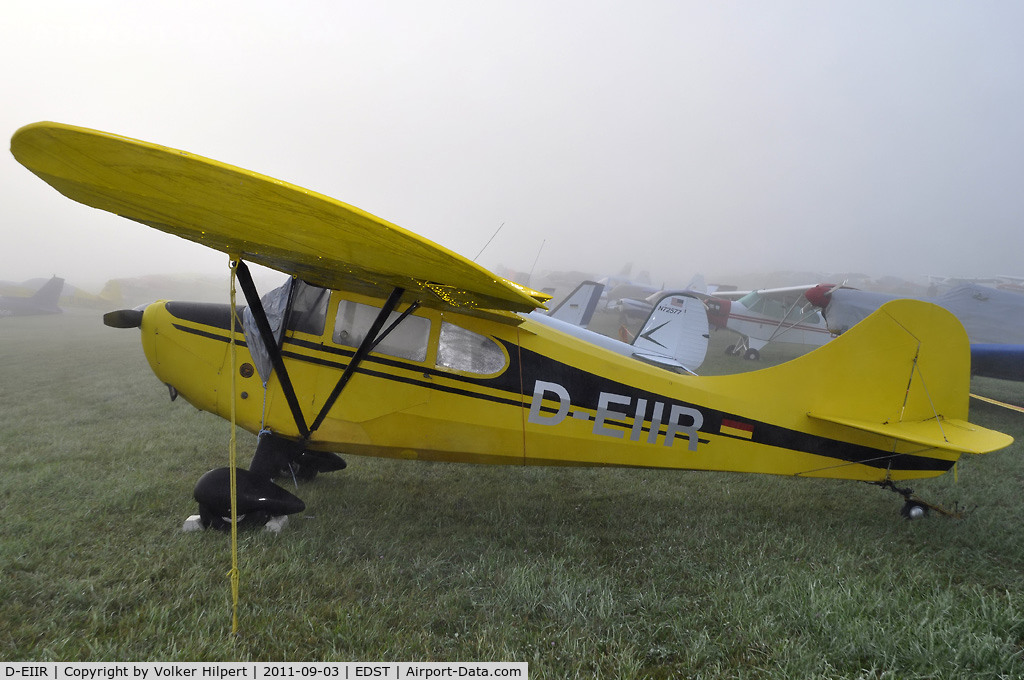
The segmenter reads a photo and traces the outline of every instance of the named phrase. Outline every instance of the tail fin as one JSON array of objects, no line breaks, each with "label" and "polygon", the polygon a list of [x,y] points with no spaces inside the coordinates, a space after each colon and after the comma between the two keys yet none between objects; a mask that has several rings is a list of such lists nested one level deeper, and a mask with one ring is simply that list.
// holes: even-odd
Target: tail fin
[{"label": "tail fin", "polygon": [[584,281],[549,313],[549,316],[574,325],[586,328],[590,322],[605,287],[605,285],[591,281]]},{"label": "tail fin", "polygon": [[59,298],[64,286],[64,279],[54,276],[48,281],[29,298],[33,303],[41,307],[46,307],[56,309],[58,306]]},{"label": "tail fin", "polygon": [[637,357],[655,364],[672,367],[682,367],[693,373],[703,362],[708,348],[709,332],[707,313],[703,303],[697,297],[681,294],[668,294],[656,302],[645,324],[632,343]]},{"label": "tail fin", "polygon": [[854,441],[892,452],[890,456],[940,457],[953,462],[963,453],[985,453],[1008,446],[1013,440],[1009,436],[968,423],[970,356],[968,336],[957,318],[942,307],[916,300],[903,299],[887,303],[847,332],[818,349],[784,364],[750,373],[707,378],[746,396],[741,399],[757,402],[773,424],[846,441]]}]

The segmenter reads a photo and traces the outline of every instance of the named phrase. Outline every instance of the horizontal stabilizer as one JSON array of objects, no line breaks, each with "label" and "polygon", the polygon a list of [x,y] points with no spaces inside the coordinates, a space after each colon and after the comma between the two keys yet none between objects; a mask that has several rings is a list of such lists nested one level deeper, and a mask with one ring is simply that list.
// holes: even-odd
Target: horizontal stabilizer
[{"label": "horizontal stabilizer", "polygon": [[1013,441],[1012,437],[996,431],[981,428],[965,420],[932,418],[927,420],[912,422],[878,423],[814,413],[808,413],[809,417],[928,447],[977,454],[987,453],[1006,447]]},{"label": "horizontal stabilizer", "polygon": [[671,370],[682,370],[690,374],[697,375],[691,369],[675,359],[666,355],[646,352],[633,352],[632,357],[653,365]]}]

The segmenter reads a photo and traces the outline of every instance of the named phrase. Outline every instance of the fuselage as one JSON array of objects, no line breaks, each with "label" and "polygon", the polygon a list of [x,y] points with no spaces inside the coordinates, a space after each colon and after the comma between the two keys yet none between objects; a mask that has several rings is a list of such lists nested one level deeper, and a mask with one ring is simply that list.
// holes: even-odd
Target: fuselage
[{"label": "fuselage", "polygon": [[[625,356],[525,316],[510,322],[420,308],[370,354],[306,445],[310,448],[341,453],[428,460],[509,464],[608,465],[752,472],[874,480],[935,476],[949,469],[960,453],[936,449],[903,452],[895,441],[807,419],[814,390],[806,407],[781,395],[796,392],[785,375],[772,378],[771,369],[736,376],[698,377],[682,375]],[[230,353],[229,306],[162,301],[146,307],[141,327],[145,352],[154,373],[194,406],[228,419],[234,399],[238,424],[254,433],[265,427],[282,436],[296,438],[300,435],[275,376],[264,391],[238,321],[234,364]],[[323,306],[286,332],[282,353],[307,423],[318,413],[353,354],[380,301],[335,290]]]},{"label": "fuselage", "polygon": [[57,314],[63,313],[59,307],[39,304],[34,303],[31,298],[0,297],[0,317],[11,316],[31,316]]}]

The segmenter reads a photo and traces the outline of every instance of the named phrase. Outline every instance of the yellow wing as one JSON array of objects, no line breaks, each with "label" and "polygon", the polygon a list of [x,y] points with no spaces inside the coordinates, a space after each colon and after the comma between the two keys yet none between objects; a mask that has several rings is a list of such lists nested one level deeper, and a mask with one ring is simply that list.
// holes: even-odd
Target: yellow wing
[{"label": "yellow wing", "polygon": [[529,311],[542,306],[549,297],[497,276],[461,256],[411,232],[335,199],[262,175],[182,151],[90,129],[42,121],[22,128],[13,135],[10,149],[17,160],[65,196],[89,206],[105,210],[254,263],[292,274],[318,286],[386,296],[394,286],[425,293],[423,304],[436,307],[456,307],[469,310]]}]

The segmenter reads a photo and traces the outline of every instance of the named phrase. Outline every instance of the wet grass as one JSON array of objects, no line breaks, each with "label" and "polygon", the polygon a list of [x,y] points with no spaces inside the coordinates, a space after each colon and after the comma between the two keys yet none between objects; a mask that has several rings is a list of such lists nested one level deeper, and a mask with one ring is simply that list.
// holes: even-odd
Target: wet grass
[{"label": "wet grass", "polygon": [[[913,485],[927,500],[972,508],[966,519],[900,520],[900,498],[864,484],[754,476],[637,470],[486,467],[349,458],[349,469],[306,486],[300,492],[309,508],[280,535],[248,532],[241,536],[241,633],[230,635],[229,543],[223,533],[180,533],[183,518],[195,511],[190,492],[199,473],[226,463],[228,427],[224,421],[169,398],[144,361],[136,332],[108,330],[91,314],[69,312],[61,316],[0,322],[0,660],[527,660],[533,678],[1008,678],[1024,676],[1024,465],[1021,460],[1024,416],[984,404],[972,403],[972,419],[1019,437],[1013,448],[961,462],[958,473]],[[1020,402],[1021,385],[977,380],[976,391]],[[705,371],[726,372],[750,367],[712,348]],[[782,360],[790,350],[783,347],[765,353],[764,362]],[[242,435],[239,456],[246,460],[254,440]]]}]

